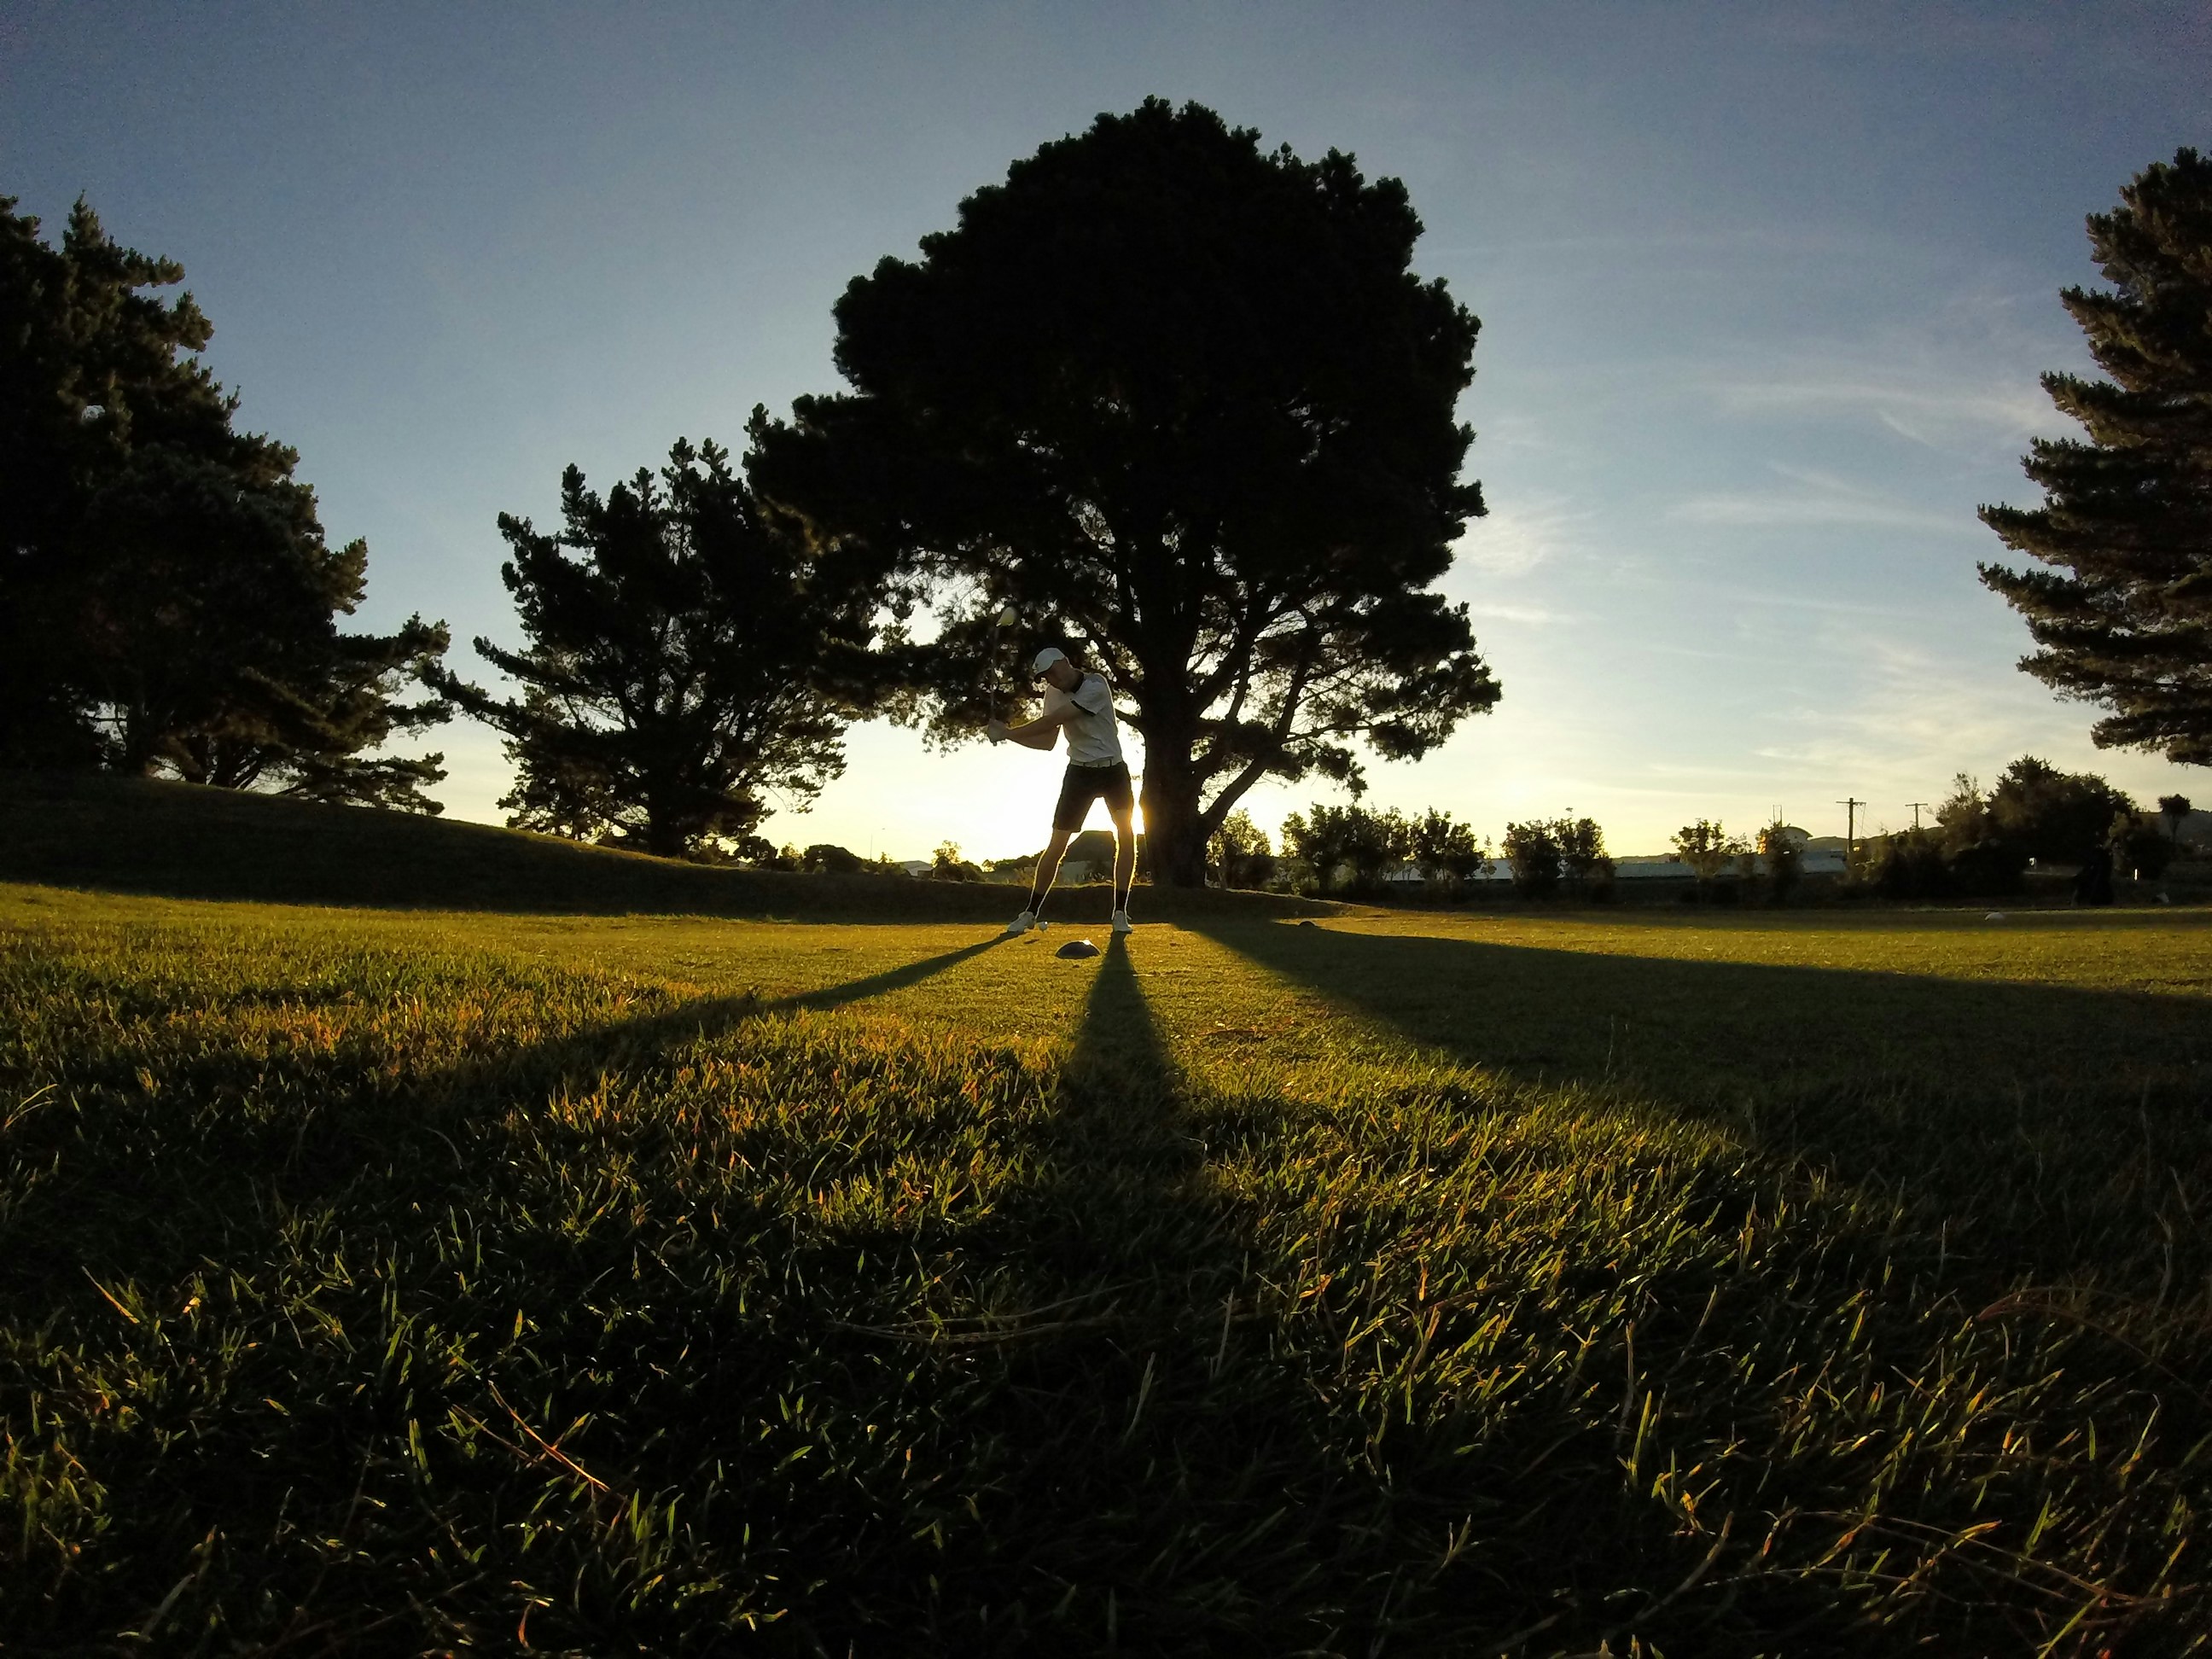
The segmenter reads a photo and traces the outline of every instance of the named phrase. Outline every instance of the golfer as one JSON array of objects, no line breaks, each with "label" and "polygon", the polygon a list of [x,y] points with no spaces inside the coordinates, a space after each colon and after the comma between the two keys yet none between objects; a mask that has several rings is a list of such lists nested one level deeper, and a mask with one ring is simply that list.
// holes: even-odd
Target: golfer
[{"label": "golfer", "polygon": [[1054,817],[1052,837],[1039,857],[1033,886],[1025,908],[1006,928],[1006,936],[1019,935],[1035,926],[1067,844],[1082,828],[1093,802],[1104,800],[1114,824],[1116,842],[1111,932],[1122,935],[1133,931],[1127,912],[1135,861],[1133,783],[1121,745],[1109,683],[1101,676],[1085,672],[1059,648],[1045,647],[1034,659],[1030,674],[1045,681],[1042,712],[1036,719],[1014,726],[993,718],[986,729],[993,743],[1007,740],[1044,751],[1054,748],[1064,727],[1067,734],[1068,763]]}]

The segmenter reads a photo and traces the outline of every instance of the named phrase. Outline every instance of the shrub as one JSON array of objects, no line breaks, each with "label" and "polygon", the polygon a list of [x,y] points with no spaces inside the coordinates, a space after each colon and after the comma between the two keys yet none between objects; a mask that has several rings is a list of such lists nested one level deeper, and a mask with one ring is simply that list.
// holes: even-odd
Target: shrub
[{"label": "shrub", "polygon": [[1700,894],[1715,898],[1713,882],[1731,863],[1737,862],[1749,852],[1748,845],[1740,838],[1729,836],[1720,822],[1701,819],[1676,831],[1672,846],[1676,858],[1690,868],[1698,880]]},{"label": "shrub", "polygon": [[1230,812],[1208,844],[1211,861],[1224,889],[1252,888],[1263,885],[1273,872],[1274,861],[1269,839],[1243,808]]},{"label": "shrub", "polygon": [[1562,879],[1569,890],[1581,896],[1588,892],[1595,880],[1601,880],[1609,886],[1614,866],[1606,852],[1602,830],[1590,817],[1573,818],[1570,813],[1553,822],[1553,836],[1559,844]]},{"label": "shrub", "polygon": [[1939,834],[1930,830],[1917,828],[1887,836],[1869,849],[1872,883],[1884,896],[1895,899],[1936,897],[1949,895],[1959,885],[1950,861],[1945,855]]},{"label": "shrub", "polygon": [[2176,848],[2172,839],[2160,830],[2148,816],[2124,812],[2116,817],[2112,827],[2110,844],[2116,867],[2141,879],[2157,880],[2172,861]]},{"label": "shrub", "polygon": [[1340,807],[1316,804],[1304,815],[1293,814],[1283,822],[1282,834],[1285,848],[1305,870],[1316,894],[1326,896],[1339,871],[1348,865],[1352,869],[1355,890],[1371,890],[1391,864],[1406,857],[1411,837],[1410,827],[1395,810],[1373,814],[1355,805]]},{"label": "shrub", "polygon": [[1801,883],[1802,873],[1804,833],[1777,820],[1760,829],[1757,839],[1757,854],[1765,864],[1770,894],[1776,902],[1785,901]]},{"label": "shrub", "polygon": [[1525,896],[1545,897],[1558,890],[1562,872],[1562,852],[1552,822],[1540,821],[1507,824],[1502,842],[1503,854],[1510,870],[1514,890]]},{"label": "shrub", "polygon": [[2035,757],[2023,757],[2008,767],[1989,797],[1988,811],[1992,827],[2003,839],[2019,845],[2027,855],[2043,860],[2074,863],[2111,839],[2111,828],[2118,816],[2134,816],[2135,804],[2125,793],[2095,775],[2064,773]]},{"label": "shrub", "polygon": [[940,844],[935,852],[930,878],[935,880],[973,883],[983,880],[982,872],[975,865],[964,860],[959,844],[948,841]]},{"label": "shrub", "polygon": [[1478,841],[1471,826],[1433,808],[1410,822],[1410,857],[1421,871],[1425,884],[1455,896],[1475,877],[1487,874],[1496,867],[1486,841]]},{"label": "shrub", "polygon": [[2022,888],[2028,856],[2017,845],[1992,836],[1948,853],[1947,858],[1954,890],[1965,896],[1993,896],[2018,893]]}]

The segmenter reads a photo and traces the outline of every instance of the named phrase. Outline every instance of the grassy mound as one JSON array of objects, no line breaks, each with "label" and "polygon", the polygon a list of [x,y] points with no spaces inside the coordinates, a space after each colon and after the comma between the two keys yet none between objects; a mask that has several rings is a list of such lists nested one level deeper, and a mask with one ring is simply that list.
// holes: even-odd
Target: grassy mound
[{"label": "grassy mound", "polygon": [[[2200,1061],[2205,930],[2079,930],[2070,986],[1929,978],[1826,969],[1810,931],[1778,966],[1723,930],[1695,960],[1232,923],[1145,930],[1091,963],[969,930],[291,913],[32,892],[0,896],[0,1594],[11,1650],[414,1651],[517,1644],[556,1652],[1768,1653],[2203,1651],[2212,1448],[2211,1118]],[[1629,990],[1683,1026],[1673,1045],[1619,1042],[1595,1012]],[[1844,1029],[1771,1090],[1760,1080],[1801,1034],[1756,1008],[1793,987],[1792,1014]],[[2115,942],[2150,957],[2185,995],[2094,990]],[[1882,1032],[1903,983],[1920,985],[1919,1030]]]},{"label": "grassy mound", "polygon": [[[833,877],[712,868],[494,827],[110,775],[0,773],[0,880],[185,897],[364,907],[534,912],[1005,921],[1019,905],[1019,892],[1007,885],[945,883],[870,875]],[[1274,896],[1147,889],[1143,904],[1153,915],[1322,914],[1335,908]],[[1073,920],[1104,921],[1111,902],[1103,885],[1061,890],[1052,914]]]}]

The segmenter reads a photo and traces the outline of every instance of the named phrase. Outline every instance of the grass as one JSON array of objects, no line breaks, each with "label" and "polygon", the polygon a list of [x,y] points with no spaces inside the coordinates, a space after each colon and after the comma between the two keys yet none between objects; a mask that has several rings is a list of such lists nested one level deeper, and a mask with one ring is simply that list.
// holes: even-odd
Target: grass
[{"label": "grass", "polygon": [[1311,927],[1228,908],[1147,927],[1088,963],[973,926],[294,908],[16,887],[0,892],[0,1641],[10,1652],[405,1653],[498,1647],[560,1653],[2172,1654],[2212,1648],[2203,1556],[2212,1483],[2211,919],[2202,915],[1539,918],[1336,915]]}]

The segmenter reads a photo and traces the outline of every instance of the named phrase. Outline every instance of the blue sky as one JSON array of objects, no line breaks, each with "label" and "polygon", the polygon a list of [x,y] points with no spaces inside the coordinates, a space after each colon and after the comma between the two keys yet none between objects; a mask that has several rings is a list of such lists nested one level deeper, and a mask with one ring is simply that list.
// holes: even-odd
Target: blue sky
[{"label": "blue sky", "polygon": [[[2022,751],[2105,773],[2140,796],[2212,791],[2202,771],[2090,747],[2091,715],[2014,671],[2026,630],[1973,572],[2002,549],[1972,516],[1979,501],[2033,500],[2016,463],[2031,434],[2060,432],[2035,376],[2087,363],[2055,291],[2094,278],[2081,223],[2146,163],[2212,140],[2212,9],[2200,5],[1357,5],[114,6],[15,3],[0,13],[0,189],[55,227],[82,191],[122,241],[178,258],[217,330],[209,358],[252,425],[298,447],[331,538],[370,542],[369,623],[443,617],[471,672],[473,635],[514,641],[495,514],[555,518],[559,471],[573,460],[601,484],[659,459],[678,434],[740,443],[746,410],[833,386],[830,305],[849,277],[951,222],[958,198],[1044,142],[1153,94],[1198,100],[1309,155],[1334,146],[1407,183],[1428,228],[1416,261],[1481,316],[1471,466],[1490,499],[1445,586],[1470,603],[1505,698],[1421,763],[1370,768],[1374,802],[1455,811],[1493,836],[1508,819],[1572,809],[1598,817],[1616,852],[1649,851],[1699,815],[1747,829],[1776,810],[1818,833],[1840,833],[1846,795],[1894,825],[1963,770],[1988,778]],[[1052,763],[1010,750],[927,750],[912,732],[866,726],[813,812],[771,819],[775,837],[919,855],[947,837],[986,857],[1033,848],[1054,791]],[[491,733],[460,724],[444,732],[449,812],[495,822],[507,769]],[[1254,796],[1263,824],[1317,795],[1304,787]]]}]

